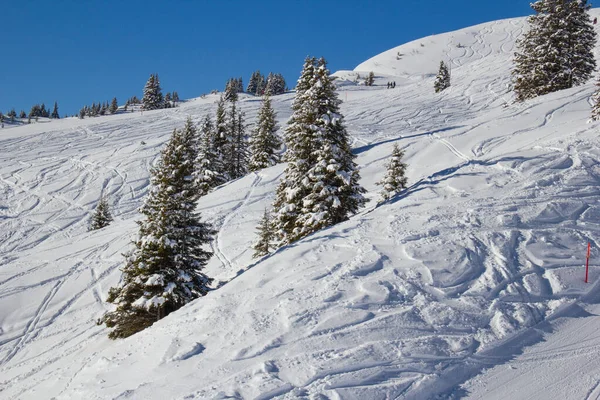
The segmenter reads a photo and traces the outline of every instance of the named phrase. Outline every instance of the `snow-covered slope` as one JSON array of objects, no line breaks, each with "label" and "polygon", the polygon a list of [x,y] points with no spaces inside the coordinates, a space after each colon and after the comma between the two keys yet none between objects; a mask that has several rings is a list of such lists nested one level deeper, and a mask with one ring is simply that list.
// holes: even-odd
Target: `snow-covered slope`
[{"label": "snow-covered slope", "polygon": [[[495,379],[517,380],[520,372],[506,372],[506,362],[525,350],[511,365],[527,365],[534,359],[546,366],[537,376],[554,372],[552,360],[568,365],[568,352],[555,351],[567,342],[582,323],[590,331],[599,323],[580,310],[593,309],[600,293],[600,268],[592,262],[590,284],[583,283],[583,261],[588,240],[596,248],[600,213],[599,123],[587,123],[594,83],[513,105],[508,88],[514,41],[523,30],[523,18],[489,23],[403,45],[366,61],[354,71],[339,72],[342,108],[371,201],[361,213],[344,223],[316,233],[257,262],[249,249],[263,210],[271,203],[283,164],[229,183],[200,200],[201,214],[218,228],[207,273],[218,280],[220,288],[127,340],[108,341],[105,329],[94,322],[111,306],[103,302],[109,287],[119,281],[123,257],[136,233],[137,210],[148,190],[148,171],[173,128],[182,126],[188,114],[196,121],[215,109],[215,96],[192,100],[176,109],[38,124],[6,130],[0,142],[0,398],[78,399],[133,398],[148,399],[279,398],[346,399],[425,398],[468,394],[484,399],[493,389],[497,398],[503,398]],[[410,185],[406,192],[378,206],[376,181],[383,177],[386,158],[395,142],[405,148]],[[101,231],[86,232],[86,221],[102,190],[109,195],[117,221]],[[452,87],[440,94],[433,94],[433,76],[441,58],[452,62]],[[293,93],[272,99],[282,125],[289,116]],[[380,85],[366,88],[352,83],[354,76],[373,70]],[[566,398],[541,382],[527,393],[544,398]],[[241,107],[253,122],[260,99],[242,96]],[[528,354],[545,337],[555,353],[549,357]],[[582,395],[597,389],[597,381],[579,379]],[[384,88],[389,79],[398,82],[395,89]],[[583,344],[564,347],[582,352]],[[598,346],[586,352],[598,355]]]}]

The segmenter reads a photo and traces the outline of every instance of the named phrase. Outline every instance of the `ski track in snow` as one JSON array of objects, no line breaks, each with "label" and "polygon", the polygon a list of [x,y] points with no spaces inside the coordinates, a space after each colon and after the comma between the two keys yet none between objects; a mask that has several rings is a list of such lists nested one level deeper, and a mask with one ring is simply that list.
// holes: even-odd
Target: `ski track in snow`
[{"label": "ski track in snow", "polygon": [[[523,18],[493,22],[411,42],[365,61],[355,71],[376,71],[376,87],[366,88],[347,83],[355,78],[354,72],[338,72],[343,112],[371,203],[348,221],[316,233],[259,260],[250,259],[256,225],[270,202],[283,166],[272,167],[224,185],[200,200],[201,214],[217,228],[207,272],[216,277],[217,289],[129,340],[113,342],[106,339],[106,330],[93,322],[112,305],[102,303],[108,289],[119,281],[123,257],[136,233],[135,220],[149,186],[149,172],[173,128],[181,127],[189,114],[195,122],[216,109],[216,95],[181,103],[180,108],[86,119],[68,119],[4,130],[0,143],[0,229],[0,393],[6,399],[31,398],[321,398],[503,398],[507,389],[518,395],[559,399],[576,392],[578,398],[599,399],[600,388],[592,361],[600,354],[600,340],[593,317],[600,314],[600,268],[592,264],[592,286],[581,283],[582,252],[588,240],[596,249],[600,214],[600,178],[597,123],[586,124],[593,83],[518,104],[511,102],[510,65],[515,42],[525,27]],[[406,151],[410,187],[387,201],[376,202],[379,180],[394,142]],[[116,222],[100,231],[86,232],[86,222],[102,192],[109,197]],[[452,67],[452,87],[435,95],[431,86],[442,54]],[[286,125],[293,93],[272,97],[280,126]],[[258,99],[242,95],[240,105],[250,123],[256,118]],[[545,376],[562,367],[565,372],[550,383]],[[385,81],[398,81],[397,89],[385,90]],[[522,383],[526,376],[536,377],[533,382]]]}]

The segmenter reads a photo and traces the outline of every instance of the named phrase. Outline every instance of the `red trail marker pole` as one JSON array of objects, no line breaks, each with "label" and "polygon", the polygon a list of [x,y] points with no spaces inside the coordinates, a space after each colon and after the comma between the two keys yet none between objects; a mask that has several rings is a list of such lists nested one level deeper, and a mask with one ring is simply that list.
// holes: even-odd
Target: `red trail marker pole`
[{"label": "red trail marker pole", "polygon": [[588,283],[588,279],[589,265],[590,252],[591,244],[588,242],[587,254],[586,259],[586,268],[585,279],[585,283]]}]

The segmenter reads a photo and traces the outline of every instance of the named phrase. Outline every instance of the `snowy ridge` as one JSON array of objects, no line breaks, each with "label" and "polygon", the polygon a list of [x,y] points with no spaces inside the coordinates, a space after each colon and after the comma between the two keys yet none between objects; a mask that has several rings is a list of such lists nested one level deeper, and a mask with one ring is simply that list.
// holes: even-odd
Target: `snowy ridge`
[{"label": "snowy ridge", "polygon": [[[352,84],[354,72],[338,72],[343,111],[371,203],[351,220],[316,233],[257,262],[251,258],[256,225],[272,201],[283,164],[229,183],[200,200],[201,215],[219,229],[207,271],[221,287],[131,338],[114,342],[106,339],[106,330],[93,323],[111,306],[103,302],[109,287],[119,281],[123,256],[136,232],[137,209],[148,190],[148,171],[173,128],[182,126],[188,114],[196,121],[215,109],[215,96],[192,100],[174,109],[77,120],[70,119],[9,129],[0,139],[0,398],[137,398],[253,398],[374,399],[472,395],[484,399],[488,388],[503,397],[493,378],[522,381],[503,364],[521,353],[539,362],[565,363],[569,353],[554,352],[547,358],[526,352],[548,336],[548,343],[570,338],[560,331],[574,332],[590,320],[578,318],[574,329],[564,319],[593,313],[600,298],[599,284],[584,284],[582,266],[586,243],[600,244],[600,153],[597,136],[598,123],[587,123],[594,83],[513,105],[508,88],[514,41],[523,30],[523,18],[493,22],[409,43],[370,59],[354,71],[375,71],[378,86],[366,88]],[[409,189],[379,206],[376,182],[384,175],[384,164],[395,142],[407,151]],[[116,222],[98,232],[85,232],[87,219],[102,191],[108,195]],[[452,87],[440,94],[433,93],[433,77],[442,56],[452,63]],[[281,127],[289,116],[292,93],[272,98]],[[254,122],[260,99],[242,96],[240,106]],[[580,397],[597,393],[598,382],[590,378],[578,380]],[[546,398],[565,398],[564,393],[529,384],[531,392]],[[593,263],[590,277],[597,283],[600,269]],[[397,80],[397,89],[385,89],[387,80]],[[485,369],[492,371],[491,378],[478,375]]]}]

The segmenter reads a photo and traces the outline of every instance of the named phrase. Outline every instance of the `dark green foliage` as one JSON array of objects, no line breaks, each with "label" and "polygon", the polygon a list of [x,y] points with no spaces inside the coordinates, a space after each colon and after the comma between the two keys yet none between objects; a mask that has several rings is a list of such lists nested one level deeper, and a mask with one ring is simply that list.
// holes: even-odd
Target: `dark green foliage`
[{"label": "dark green foliage", "polygon": [[90,231],[100,229],[104,227],[109,225],[113,220],[109,207],[108,200],[103,196],[100,200],[90,220],[88,230]]},{"label": "dark green foliage", "polygon": [[198,145],[198,157],[196,162],[197,168],[197,174],[196,179],[198,183],[199,193],[202,197],[215,187],[226,181],[223,175],[224,168],[222,164],[222,159],[214,146],[216,131],[210,116],[207,115],[203,120],[199,134]]},{"label": "dark green foliage", "polygon": [[394,144],[390,161],[386,166],[387,171],[383,180],[376,184],[383,186],[383,189],[381,193],[383,200],[386,200],[395,194],[406,188],[407,184],[406,169],[407,165],[402,160],[404,156],[404,153],[400,147],[396,144]]},{"label": "dark green foliage", "polygon": [[207,293],[212,280],[201,271],[212,254],[205,249],[214,233],[209,224],[201,222],[199,214],[195,211],[199,195],[197,183],[193,178],[195,170],[197,131],[189,118],[183,130],[176,130],[162,152],[157,167],[151,170],[151,190],[141,210],[145,219],[139,222],[139,238],[135,243],[135,250],[127,257],[123,272],[122,283],[109,291],[108,301],[118,305],[114,311],[106,313],[102,320],[108,327],[115,328],[108,334],[111,339],[127,337],[148,327],[155,321],[178,309],[187,303]]},{"label": "dark green foliage", "polygon": [[276,115],[271,105],[271,101],[269,96],[265,95],[260,109],[258,114],[256,126],[251,136],[250,151],[251,155],[249,163],[249,171],[255,171],[272,166],[280,162],[280,157],[277,152],[281,146],[281,141],[277,134],[277,128]]},{"label": "dark green foliage", "polygon": [[341,102],[337,97],[336,89],[324,59],[307,58],[296,88],[296,97],[292,106],[293,112],[285,132],[287,150],[285,158],[288,164],[277,191],[274,206],[274,219],[276,226],[276,234],[280,244],[288,244],[325,227],[347,220],[350,214],[356,213],[365,201],[363,194],[365,190],[358,183],[359,175],[350,146],[348,137],[339,108]]},{"label": "dark green foliage", "polygon": [[272,96],[281,94],[285,93],[286,89],[286,83],[284,78],[281,74],[277,73],[277,74],[270,73],[267,79],[265,90],[265,94]]},{"label": "dark green foliage", "polygon": [[253,246],[254,251],[253,258],[258,258],[263,256],[269,254],[274,247],[273,243],[275,236],[270,214],[267,209],[265,209],[263,217],[257,229],[258,233],[258,240]]},{"label": "dark green foliage", "polygon": [[19,114],[19,118],[23,119],[27,118],[27,115],[25,111],[23,110],[21,110]]},{"label": "dark green foliage", "polygon": [[164,107],[164,102],[159,79],[158,74],[152,74],[149,78],[144,88],[144,92],[142,100],[142,106],[144,110],[153,110],[160,109]]},{"label": "dark green foliage", "polygon": [[242,177],[247,173],[248,163],[248,147],[245,138],[245,129],[243,113],[237,111],[237,102],[231,102],[229,113],[227,115],[227,120],[225,134],[226,139],[223,154],[224,164],[227,176],[231,179],[236,179]]},{"label": "dark green foliage", "polygon": [[365,86],[373,86],[374,82],[375,74],[371,71],[365,79]]},{"label": "dark green foliage", "polygon": [[52,119],[59,119],[60,117],[58,111],[58,106],[56,101],[54,104],[54,107],[51,116]]},{"label": "dark green foliage", "polygon": [[585,83],[591,76],[595,68],[596,64],[593,54],[596,40],[596,35],[588,11],[590,7],[585,0],[539,0],[531,5],[536,13],[528,18],[530,28],[518,42],[514,60],[514,68],[512,72],[516,100],[521,101]]},{"label": "dark green foliage", "polygon": [[116,113],[118,109],[118,104],[117,99],[118,98],[114,97],[111,102],[109,109],[109,111],[111,114],[115,114]]},{"label": "dark green foliage", "polygon": [[440,65],[439,70],[434,82],[434,88],[436,93],[440,92],[451,86],[450,85],[450,74],[448,68],[444,62],[440,60]]},{"label": "dark green foliage", "polygon": [[261,74],[259,70],[253,72],[249,81],[246,91],[247,93],[255,95],[261,95],[264,93],[266,82],[265,77]]}]

